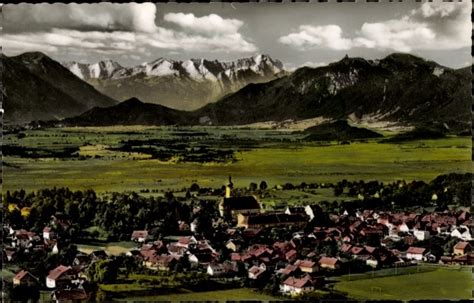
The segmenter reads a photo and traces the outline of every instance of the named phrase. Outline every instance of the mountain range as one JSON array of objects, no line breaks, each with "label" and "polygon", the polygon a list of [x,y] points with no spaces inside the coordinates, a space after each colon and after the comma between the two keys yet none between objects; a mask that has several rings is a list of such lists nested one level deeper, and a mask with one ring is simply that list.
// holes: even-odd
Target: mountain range
[{"label": "mountain range", "polygon": [[93,107],[105,107],[117,104],[115,100],[100,93],[90,85],[78,78],[58,62],[39,52],[32,52],[13,57],[1,56],[2,68],[3,96],[4,120],[5,124],[20,124],[35,120],[45,120],[60,119],[80,114]]},{"label": "mountain range", "polygon": [[[158,125],[242,125],[260,122],[292,120],[296,121],[321,117],[326,120],[350,120],[354,122],[379,123],[390,122],[400,126],[433,127],[455,132],[471,129],[471,68],[451,69],[421,58],[406,54],[392,54],[380,60],[370,60],[346,57],[340,61],[318,68],[305,67],[267,82],[247,84],[242,88],[198,109],[185,111],[141,101],[135,97],[120,103],[102,94],[75,74],[57,62],[40,53],[29,53],[14,57],[1,57],[6,66],[4,74],[6,116],[12,120],[65,119],[55,124],[70,125],[130,125],[135,124]],[[104,68],[91,68],[81,77],[93,77],[98,81],[117,77],[125,82],[132,81],[130,77],[121,78],[116,65],[111,61],[103,63]],[[182,77],[191,79],[190,74],[183,73],[172,76],[177,82]],[[157,65],[154,73],[164,72]],[[196,75],[193,83],[200,83]]]},{"label": "mountain range", "polygon": [[392,54],[381,60],[367,60],[360,58],[345,58],[327,66],[316,68],[302,67],[291,74],[266,83],[250,84],[233,94],[224,97],[216,103],[206,105],[195,112],[193,124],[205,121],[210,124],[225,125],[244,124],[267,121],[299,120],[317,117],[323,117],[335,119],[350,119],[356,122],[374,122],[387,121],[405,125],[415,125],[440,124],[449,129],[468,129],[471,124],[471,67],[460,69],[453,69],[407,54]]},{"label": "mountain range", "polygon": [[80,78],[92,85],[99,91],[112,98],[121,101],[135,97],[148,103],[160,104],[172,108],[183,110],[194,110],[217,100],[223,96],[236,91],[250,83],[266,82],[284,74],[283,64],[267,55],[258,55],[229,62],[212,61],[203,59],[193,59],[182,61],[162,58],[133,67],[124,67],[112,60],[106,60],[91,64],[72,62],[66,62],[62,64]]}]

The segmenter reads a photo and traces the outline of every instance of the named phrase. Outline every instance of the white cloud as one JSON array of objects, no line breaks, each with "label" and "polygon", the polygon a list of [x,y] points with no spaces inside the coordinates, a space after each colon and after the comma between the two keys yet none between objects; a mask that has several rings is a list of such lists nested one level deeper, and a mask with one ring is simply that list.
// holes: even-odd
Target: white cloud
[{"label": "white cloud", "polygon": [[342,37],[342,29],[337,25],[314,26],[308,25],[301,25],[298,32],[288,34],[279,38],[279,42],[285,44],[290,45],[303,50],[315,47],[325,47],[337,50],[346,50],[351,48],[351,40]]},{"label": "white cloud", "polygon": [[69,4],[49,4],[45,3],[39,4],[24,4],[11,5],[7,4],[3,9],[5,28],[11,31],[41,31],[51,28],[57,28],[83,30],[132,31],[143,31],[148,32],[154,30],[155,26],[154,20],[156,11],[156,6],[151,3],[136,4],[138,3],[118,4],[101,3],[99,4],[77,4],[73,3]]},{"label": "white cloud", "polygon": [[225,19],[215,14],[199,17],[192,14],[172,13],[165,15],[164,20],[179,26],[179,29],[171,29],[155,25],[156,13],[156,6],[150,3],[136,4],[107,4],[46,4],[34,5],[24,4],[17,6],[8,5],[4,20],[5,30],[1,38],[4,51],[8,54],[28,51],[63,52],[77,51],[81,49],[102,54],[112,53],[121,54],[132,52],[145,53],[155,49],[213,52],[257,52],[257,47],[252,43],[247,41],[238,31],[244,22],[234,19]]},{"label": "white cloud", "polygon": [[471,1],[459,2],[445,3],[427,2],[398,19],[393,19],[380,22],[364,23],[358,31],[353,34],[354,38],[343,37],[342,29],[336,25],[315,26],[303,25],[299,27],[299,31],[280,37],[279,42],[289,45],[301,50],[305,50],[317,47],[322,47],[337,50],[345,50],[356,47],[369,48],[407,52],[414,50],[426,50],[457,49],[471,46]]},{"label": "white cloud", "polygon": [[194,31],[203,34],[207,33],[212,35],[215,34],[233,34],[237,33],[240,28],[243,24],[243,22],[239,20],[235,19],[224,19],[218,15],[214,14],[206,15],[208,16],[196,17],[193,13],[188,14],[180,13],[169,13],[164,16],[164,20],[170,22],[174,23],[187,30]]},{"label": "white cloud", "polygon": [[308,61],[300,65],[300,67],[310,67],[315,68],[325,66],[329,64],[325,62],[316,62]]}]

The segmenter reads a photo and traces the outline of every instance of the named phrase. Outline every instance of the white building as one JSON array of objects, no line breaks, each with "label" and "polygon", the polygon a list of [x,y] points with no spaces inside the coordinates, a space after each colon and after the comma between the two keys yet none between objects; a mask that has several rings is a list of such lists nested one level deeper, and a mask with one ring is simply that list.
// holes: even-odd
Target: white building
[{"label": "white building", "polygon": [[414,236],[415,236],[417,240],[422,241],[429,239],[430,237],[431,236],[429,231],[421,230],[417,230],[415,231],[414,232]]},{"label": "white building", "polygon": [[406,253],[406,259],[419,261],[423,260],[423,258],[427,250],[425,248],[415,247],[409,247]]},{"label": "white building", "polygon": [[310,277],[306,276],[302,278],[288,277],[280,286],[280,291],[284,294],[293,295],[291,296],[297,295],[308,292],[314,291],[314,285]]},{"label": "white building", "polygon": [[452,236],[450,237],[455,237],[460,239],[464,241],[469,241],[473,240],[471,234],[469,230],[470,229],[465,226],[461,225],[453,230],[450,235]]}]

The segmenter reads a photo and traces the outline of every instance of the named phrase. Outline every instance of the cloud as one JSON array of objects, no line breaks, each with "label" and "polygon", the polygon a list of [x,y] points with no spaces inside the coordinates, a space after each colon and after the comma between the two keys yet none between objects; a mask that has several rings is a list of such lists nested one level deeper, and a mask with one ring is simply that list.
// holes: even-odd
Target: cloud
[{"label": "cloud", "polygon": [[208,34],[212,35],[217,34],[233,34],[237,33],[240,28],[243,24],[243,22],[239,20],[235,19],[224,19],[218,15],[214,14],[206,15],[208,16],[196,17],[193,13],[188,14],[180,13],[169,13],[164,16],[165,21],[171,22],[176,24],[184,29],[188,30],[202,34]]},{"label": "cloud", "polygon": [[5,29],[12,32],[31,31],[41,31],[53,28],[80,30],[130,31],[142,31],[147,32],[155,30],[155,24],[154,20],[156,11],[156,6],[151,3],[136,4],[138,3],[118,4],[101,3],[99,4],[49,4],[45,3],[39,4],[27,4],[23,3],[18,5],[7,5],[3,8]]},{"label": "cloud", "polygon": [[316,62],[308,61],[300,65],[300,67],[310,67],[315,68],[325,66],[329,64],[325,62]]},{"label": "cloud", "polygon": [[457,49],[471,46],[471,1],[454,3],[443,3],[427,2],[398,19],[393,19],[380,22],[364,23],[359,30],[354,33],[352,38],[343,35],[342,29],[336,25],[313,26],[309,25],[301,25],[298,31],[279,38],[279,42],[303,50],[321,47],[336,50],[346,50],[357,47],[362,48],[370,48],[408,52],[415,50],[426,50]]},{"label": "cloud", "polygon": [[337,25],[314,26],[308,25],[301,25],[298,32],[286,35],[279,38],[279,42],[285,44],[290,45],[303,50],[309,49],[315,47],[315,46],[324,47],[337,50],[346,50],[351,48],[351,40],[342,37],[342,29]]},{"label": "cloud", "polygon": [[254,44],[246,40],[239,32],[243,22],[236,19],[226,19],[214,14],[198,17],[192,14],[170,13],[163,16],[166,21],[179,27],[175,29],[157,26],[155,22],[156,16],[156,6],[150,3],[136,4],[118,4],[102,3],[100,4],[42,4],[38,5],[22,4],[17,6],[7,5],[4,20],[4,29],[1,40],[4,51],[8,54],[29,51],[44,51],[49,53],[60,52],[77,52],[82,49],[92,53],[107,54],[124,54],[132,52],[143,53],[148,53],[154,49],[182,51],[220,52],[254,52],[258,50]]}]

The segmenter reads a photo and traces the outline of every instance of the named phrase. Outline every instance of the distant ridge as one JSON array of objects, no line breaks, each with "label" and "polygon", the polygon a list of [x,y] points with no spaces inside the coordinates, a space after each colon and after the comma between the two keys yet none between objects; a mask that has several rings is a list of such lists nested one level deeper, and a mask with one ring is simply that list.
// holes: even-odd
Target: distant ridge
[{"label": "distant ridge", "polygon": [[172,109],[156,104],[144,103],[136,98],[132,98],[113,106],[105,108],[97,107],[93,108],[78,116],[71,118],[64,119],[60,124],[67,125],[83,126],[90,125],[102,126],[117,125],[163,125],[186,124],[188,113]]},{"label": "distant ridge", "polygon": [[[440,125],[451,130],[468,129],[471,124],[471,73],[469,68],[454,70],[409,54],[392,54],[381,60],[367,60],[360,58],[345,58],[327,66],[316,68],[302,67],[290,75],[266,83],[250,84],[238,91],[200,109],[195,112],[196,119],[205,120],[215,125],[235,125],[269,121],[298,120],[319,117],[343,120],[349,118],[356,121],[388,121],[404,125]],[[195,120],[196,125],[200,120]]]},{"label": "distant ridge", "polygon": [[329,122],[318,125],[305,129],[304,133],[308,135],[304,137],[304,140],[309,141],[322,141],[345,140],[361,139],[378,138],[383,137],[382,135],[376,132],[363,128],[353,127],[349,125],[347,121],[343,120],[338,120],[340,121]]},{"label": "distant ridge", "polygon": [[[355,123],[390,123],[400,126],[409,126],[441,129],[447,133],[459,133],[471,128],[471,68],[453,69],[407,54],[392,54],[381,60],[369,60],[348,57],[324,67],[315,68],[303,67],[288,75],[263,83],[251,83],[234,93],[230,93],[219,100],[193,111],[183,111],[160,105],[143,102],[138,98],[131,98],[117,105],[115,100],[103,95],[55,61],[40,53],[27,53],[16,57],[1,57],[5,65],[4,90],[6,118],[14,122],[27,122],[33,120],[62,120],[69,125],[115,125],[119,124],[176,125],[241,125],[271,121],[296,121],[321,117],[327,120],[350,120]],[[155,96],[159,100],[166,97],[166,92]],[[183,86],[189,82],[172,78]],[[110,62],[104,65],[116,66]]]},{"label": "distant ridge", "polygon": [[57,62],[40,52],[32,52],[13,57],[1,56],[3,67],[2,79],[4,88],[3,93],[3,107],[5,111],[4,119],[6,124],[15,124],[24,123],[34,120],[43,120],[60,119],[79,114],[94,106],[109,106],[115,104],[115,100],[100,93],[90,85],[84,82]]},{"label": "distant ridge", "polygon": [[193,110],[216,100],[225,95],[236,91],[249,83],[256,83],[265,82],[281,76],[285,73],[282,62],[273,59],[268,55],[262,54],[251,57],[228,62],[213,61],[204,59],[174,60],[163,58],[131,67],[124,67],[112,60],[106,60],[91,64],[87,64],[75,62],[68,62],[62,63],[74,74],[91,84],[101,92],[117,100],[125,100],[135,96],[145,102],[159,104],[182,110]]}]

